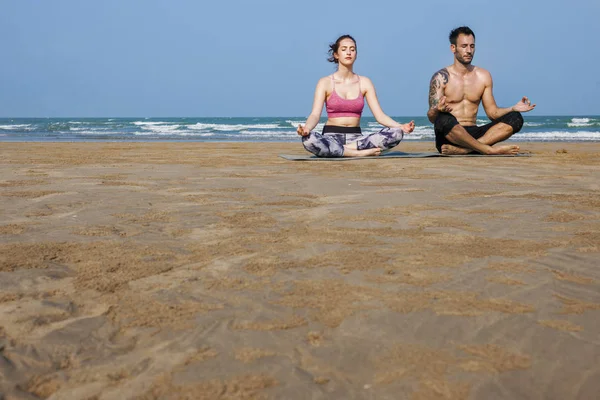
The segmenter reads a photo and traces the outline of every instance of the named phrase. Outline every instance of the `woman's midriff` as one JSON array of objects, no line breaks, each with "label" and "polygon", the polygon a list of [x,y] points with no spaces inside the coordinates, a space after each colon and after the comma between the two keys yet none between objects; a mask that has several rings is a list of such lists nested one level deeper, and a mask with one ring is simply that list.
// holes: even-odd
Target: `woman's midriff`
[{"label": "woman's midriff", "polygon": [[328,118],[326,125],[342,126],[349,127],[356,127],[360,126],[360,118],[350,117],[343,117],[341,118]]}]

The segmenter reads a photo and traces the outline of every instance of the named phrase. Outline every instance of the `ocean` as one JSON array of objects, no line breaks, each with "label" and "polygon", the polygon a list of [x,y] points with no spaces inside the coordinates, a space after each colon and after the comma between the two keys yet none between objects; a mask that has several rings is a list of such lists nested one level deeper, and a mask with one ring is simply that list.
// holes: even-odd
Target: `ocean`
[{"label": "ocean", "polygon": [[[276,117],[242,118],[229,118],[0,118],[0,141],[33,141],[37,142],[50,141],[141,141],[145,142],[162,141],[200,141],[275,142],[292,142],[300,140],[295,131],[298,124],[304,123],[304,117]],[[600,142],[600,116],[529,116],[525,113],[525,123],[523,129],[512,137],[512,141]],[[403,123],[414,119],[417,128],[412,134],[404,136],[407,141],[433,141],[434,135],[433,127],[426,117],[396,117],[395,120]],[[381,127],[373,117],[363,117],[361,126],[365,134],[378,131]],[[490,120],[479,117],[476,123],[485,124]],[[324,123],[322,123],[315,128],[320,131]]]}]

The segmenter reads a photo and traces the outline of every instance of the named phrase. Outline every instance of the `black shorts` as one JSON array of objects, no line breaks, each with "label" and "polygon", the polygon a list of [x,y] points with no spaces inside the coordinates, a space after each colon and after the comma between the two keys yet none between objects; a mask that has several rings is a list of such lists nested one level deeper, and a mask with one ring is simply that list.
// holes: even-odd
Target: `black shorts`
[{"label": "black shorts", "polygon": [[[478,139],[482,137],[490,128],[499,123],[504,123],[510,125],[513,130],[513,134],[521,130],[523,123],[522,115],[519,112],[513,111],[506,114],[500,118],[482,126],[462,126],[473,138]],[[442,145],[447,144],[455,144],[451,142],[446,137],[455,126],[459,124],[456,118],[451,113],[440,112],[437,117],[434,126],[436,145],[436,147],[440,153]]]}]

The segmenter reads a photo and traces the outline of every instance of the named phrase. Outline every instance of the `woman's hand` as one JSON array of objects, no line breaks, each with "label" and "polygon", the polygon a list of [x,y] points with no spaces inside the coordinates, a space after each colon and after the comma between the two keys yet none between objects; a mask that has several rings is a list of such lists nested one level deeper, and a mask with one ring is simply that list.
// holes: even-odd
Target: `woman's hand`
[{"label": "woman's hand", "polygon": [[310,133],[310,131],[305,130],[305,128],[303,125],[299,124],[297,130],[297,134],[303,137],[306,136],[308,136]]},{"label": "woman's hand", "polygon": [[415,125],[414,121],[411,121],[408,123],[400,125],[400,128],[406,133],[410,133],[414,131]]}]

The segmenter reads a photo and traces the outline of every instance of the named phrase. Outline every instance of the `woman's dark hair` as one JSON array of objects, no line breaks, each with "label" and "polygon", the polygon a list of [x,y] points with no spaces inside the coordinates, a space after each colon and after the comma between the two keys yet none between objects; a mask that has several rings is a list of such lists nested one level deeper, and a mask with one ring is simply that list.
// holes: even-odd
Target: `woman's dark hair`
[{"label": "woman's dark hair", "polygon": [[346,34],[341,36],[333,43],[329,45],[329,49],[328,53],[330,56],[327,60],[330,62],[338,64],[336,63],[340,62],[334,57],[334,54],[338,51],[341,41],[345,39],[349,39],[353,41],[356,48],[356,40],[350,35]]},{"label": "woman's dark hair", "polygon": [[458,36],[461,34],[468,35],[466,36],[472,35],[474,39],[475,38],[475,34],[474,33],[470,28],[466,26],[462,26],[455,29],[450,32],[449,39],[451,44],[456,45]]}]

